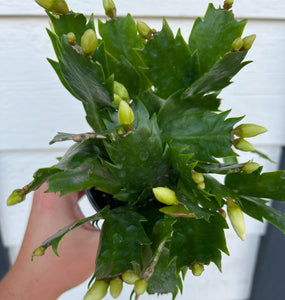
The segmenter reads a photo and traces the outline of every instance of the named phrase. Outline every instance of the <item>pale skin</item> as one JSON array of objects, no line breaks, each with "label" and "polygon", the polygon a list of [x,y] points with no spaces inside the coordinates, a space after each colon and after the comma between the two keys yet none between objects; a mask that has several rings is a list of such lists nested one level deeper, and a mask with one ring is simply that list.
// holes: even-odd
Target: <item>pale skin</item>
[{"label": "pale skin", "polygon": [[91,276],[95,268],[95,260],[99,242],[100,232],[94,228],[91,224],[86,224],[70,232],[64,236],[59,245],[58,250],[60,257],[55,256],[50,246],[46,251],[44,256],[34,258],[33,263],[31,260],[31,255],[36,248],[46,239],[62,228],[84,217],[78,205],[78,201],[84,193],[80,192],[71,193],[60,198],[58,194],[48,193],[43,192],[48,188],[46,183],[39,190],[35,192],[32,207],[28,224],[22,245],[17,260],[7,275],[0,283],[0,299],[13,300],[34,300],[38,299],[45,300],[55,300],[64,292],[78,285]]}]

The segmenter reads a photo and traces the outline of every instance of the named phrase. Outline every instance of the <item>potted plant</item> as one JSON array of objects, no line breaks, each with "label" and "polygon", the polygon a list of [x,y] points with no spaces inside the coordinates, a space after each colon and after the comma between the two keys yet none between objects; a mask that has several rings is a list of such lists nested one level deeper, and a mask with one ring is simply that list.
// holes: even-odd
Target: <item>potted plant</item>
[{"label": "potted plant", "polygon": [[[70,11],[64,0],[35,0],[45,8],[51,23],[51,30],[48,30],[58,61],[48,59],[65,88],[83,104],[91,132],[74,134],[59,132],[50,143],[73,140],[74,144],[54,166],[39,169],[34,175],[34,180],[22,188],[13,191],[6,204],[12,205],[23,201],[26,194],[39,188],[44,182],[48,181],[48,192],[59,192],[63,195],[77,190],[86,190],[98,211],[93,215],[68,226],[45,241],[34,251],[33,256],[43,255],[47,247],[52,246],[56,255],[59,241],[69,231],[87,222],[104,220],[94,275],[90,281],[90,288],[84,299],[103,299],[110,285],[110,294],[115,298],[119,296],[124,282],[135,285],[133,294],[137,298],[146,291],[150,294],[172,293],[174,298],[183,285],[182,280],[189,269],[198,277],[212,261],[221,270],[221,252],[228,253],[224,232],[230,221],[240,239],[245,240],[244,213],[260,221],[266,219],[285,233],[285,215],[269,206],[265,199],[285,201],[283,171],[271,172],[262,172],[262,166],[252,161],[239,162],[237,151],[249,151],[267,157],[255,149],[247,139],[267,131],[263,126],[252,124],[237,124],[243,117],[228,118],[229,111],[220,111],[219,92],[231,83],[231,79],[249,62],[243,61],[255,38],[255,34],[241,38],[247,20],[236,21],[231,10],[233,1],[225,0],[223,7],[215,8],[211,3],[203,20],[199,17],[195,22],[187,44],[179,31],[175,37],[165,19],[159,33],[141,21],[135,21],[129,13],[126,17],[116,17],[116,8],[112,0],[103,0],[108,21],[99,21],[96,34],[93,14],[88,21],[84,15]],[[224,175],[224,183],[215,179],[214,174]]]}]

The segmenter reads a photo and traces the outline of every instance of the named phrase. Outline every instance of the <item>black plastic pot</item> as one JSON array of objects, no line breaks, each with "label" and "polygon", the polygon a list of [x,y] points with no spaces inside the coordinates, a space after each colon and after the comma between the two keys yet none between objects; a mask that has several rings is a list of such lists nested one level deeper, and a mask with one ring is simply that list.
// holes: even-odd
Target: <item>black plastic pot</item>
[{"label": "black plastic pot", "polygon": [[116,199],[111,195],[97,190],[94,188],[90,188],[92,189],[85,190],[85,194],[86,194],[88,199],[95,210],[98,212],[108,205],[109,205],[111,210],[112,209],[122,206],[126,204],[126,202],[123,202]]}]

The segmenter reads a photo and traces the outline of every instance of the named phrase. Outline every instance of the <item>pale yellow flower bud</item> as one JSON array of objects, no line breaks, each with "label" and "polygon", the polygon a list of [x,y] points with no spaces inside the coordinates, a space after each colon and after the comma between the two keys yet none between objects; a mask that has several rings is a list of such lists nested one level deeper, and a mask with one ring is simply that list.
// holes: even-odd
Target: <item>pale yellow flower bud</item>
[{"label": "pale yellow flower bud", "polygon": [[239,51],[243,46],[243,40],[239,37],[235,39],[232,44],[232,50],[235,52]]},{"label": "pale yellow flower bud", "polygon": [[103,0],[103,8],[104,6],[105,13],[108,17],[112,18],[116,17],[116,7],[114,2],[112,1],[114,0]]},{"label": "pale yellow flower bud", "polygon": [[255,149],[253,145],[247,141],[242,138],[238,139],[237,139],[233,141],[233,145],[234,145],[236,149],[238,149],[242,151],[254,151]]},{"label": "pale yellow flower bud", "polygon": [[249,174],[257,170],[260,166],[258,163],[252,162],[248,162],[246,163],[245,163],[243,167],[242,168],[242,169],[245,173]]},{"label": "pale yellow flower bud", "polygon": [[203,190],[205,189],[205,183],[203,182],[199,183],[198,182],[197,187],[198,189]]},{"label": "pale yellow flower bud", "polygon": [[129,103],[129,98],[130,100],[128,92],[124,85],[116,81],[114,81],[114,94],[119,96],[120,98]]},{"label": "pale yellow flower bud", "polygon": [[267,132],[267,129],[264,127],[259,125],[253,124],[247,123],[249,124],[242,124],[236,127],[233,132],[236,135],[243,138],[248,137],[253,137],[263,133]]},{"label": "pale yellow flower bud", "polygon": [[113,279],[110,282],[110,292],[111,296],[115,299],[119,297],[121,293],[123,286],[123,282],[120,277],[117,277]]},{"label": "pale yellow flower bud", "polygon": [[192,273],[194,276],[201,276],[201,274],[202,274],[204,270],[204,266],[203,265],[198,263],[194,263],[191,267]]},{"label": "pale yellow flower bud", "polygon": [[113,102],[116,107],[118,107],[121,101],[123,101],[123,100],[119,95],[115,94],[114,95],[114,101]]},{"label": "pale yellow flower bud", "polygon": [[7,205],[9,206],[14,205],[21,202],[25,199],[25,195],[26,195],[24,191],[22,190],[24,189],[17,189],[13,191],[10,195],[7,200]]},{"label": "pale yellow flower bud", "polygon": [[118,118],[118,120],[120,124],[124,129],[127,132],[133,129],[134,123],[134,114],[131,108],[127,102],[123,101],[121,101],[119,105]]},{"label": "pale yellow flower bud", "polygon": [[137,23],[137,28],[140,35],[145,39],[150,39],[152,37],[153,31],[145,22],[141,21],[138,20]]},{"label": "pale yellow flower bud", "polygon": [[83,54],[87,56],[92,56],[96,49],[97,49],[98,43],[96,32],[92,29],[87,29],[84,33],[81,38],[81,49]]},{"label": "pale yellow flower bud", "polygon": [[175,193],[174,191],[166,187],[158,187],[152,189],[155,197],[158,201],[167,205],[176,205],[179,203]]},{"label": "pale yellow flower bud", "polygon": [[201,173],[195,172],[192,176],[193,181],[198,184],[201,183],[205,182],[204,181],[204,177]]},{"label": "pale yellow flower bud", "polygon": [[122,274],[122,278],[125,283],[129,284],[133,284],[138,280],[140,279],[139,276],[132,271],[126,271]]},{"label": "pale yellow flower bud", "polygon": [[69,11],[69,9],[67,5],[65,0],[35,0],[37,3],[45,9],[49,11],[53,12],[57,14],[67,14]]},{"label": "pale yellow flower bud", "polygon": [[137,295],[141,295],[144,294],[147,289],[147,281],[145,279],[141,279],[136,281],[134,287],[134,291]]},{"label": "pale yellow flower bud", "polygon": [[246,237],[245,228],[244,218],[243,213],[240,207],[236,204],[232,198],[228,198],[227,203],[227,209],[228,215],[230,219],[232,225],[235,231],[240,238],[240,239],[244,241]]},{"label": "pale yellow flower bud", "polygon": [[34,257],[35,256],[43,256],[45,253],[45,247],[43,246],[41,246],[37,248],[33,251],[32,256],[32,262]]},{"label": "pale yellow flower bud", "polygon": [[107,293],[107,290],[109,285],[106,281],[102,280],[96,280],[95,282],[85,295],[84,300],[100,300],[104,298]]},{"label": "pale yellow flower bud", "polygon": [[252,46],[252,45],[256,38],[256,35],[254,34],[251,35],[244,38],[243,39],[243,46],[244,50],[248,51]]},{"label": "pale yellow flower bud", "polygon": [[74,33],[73,32],[69,32],[66,36],[66,38],[69,44],[74,45],[76,45],[76,37]]}]

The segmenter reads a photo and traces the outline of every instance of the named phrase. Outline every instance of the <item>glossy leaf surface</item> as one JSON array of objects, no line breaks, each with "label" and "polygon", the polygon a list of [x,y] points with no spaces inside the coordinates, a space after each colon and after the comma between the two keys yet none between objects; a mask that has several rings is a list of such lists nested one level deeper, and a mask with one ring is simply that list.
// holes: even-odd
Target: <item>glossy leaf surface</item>
[{"label": "glossy leaf surface", "polygon": [[176,270],[175,260],[169,263],[169,250],[166,248],[164,248],[160,256],[154,272],[150,278],[148,282],[148,293],[151,294],[155,294],[155,293],[159,294],[172,293],[174,297],[177,295],[179,287],[181,286],[182,282],[180,275],[177,275]]},{"label": "glossy leaf surface", "polygon": [[280,171],[260,173],[262,169],[260,169],[250,174],[242,173],[233,173],[226,176],[225,182],[226,186],[235,191],[238,195],[266,198],[272,199],[280,201],[285,202],[285,179],[281,177],[284,175],[284,171]]},{"label": "glossy leaf surface", "polygon": [[192,56],[188,46],[182,36],[179,30],[175,38],[165,19],[164,21],[162,30],[153,37],[146,45],[144,49],[141,53],[141,55],[147,67],[144,71],[153,84],[155,94],[165,99],[179,89],[188,87],[198,78],[199,68],[196,56]]},{"label": "glossy leaf surface", "polygon": [[124,187],[124,189],[116,198],[123,200],[127,200],[130,202],[135,202],[142,191],[152,194],[151,188],[159,183],[164,177],[168,169],[168,165],[165,160],[164,155],[165,155],[159,135],[154,126],[150,127],[141,119],[136,129],[126,136],[120,138],[111,145],[106,143],[106,148],[113,163],[110,167],[113,173],[117,176]]},{"label": "glossy leaf surface", "polygon": [[225,53],[231,50],[232,43],[236,38],[241,36],[242,33],[247,21],[245,20],[239,22],[234,19],[233,13],[221,8],[217,9],[210,3],[208,9],[203,20],[199,18],[195,21],[189,40],[189,46],[192,51],[198,50],[201,72],[203,74],[212,68],[214,64],[218,61],[220,57],[223,57]]},{"label": "glossy leaf surface", "polygon": [[107,215],[105,216],[105,220],[102,229],[100,241],[100,245],[96,261],[96,279],[102,279],[112,277],[128,270],[133,270],[134,266],[137,267],[142,265],[142,246],[145,245],[150,244],[150,241],[146,235],[141,223],[146,220],[139,214],[131,210],[118,208],[113,210]]},{"label": "glossy leaf surface", "polygon": [[220,270],[221,268],[221,251],[228,254],[224,233],[224,229],[228,227],[223,217],[216,215],[210,218],[210,223],[200,218],[199,220],[182,218],[178,219],[174,226],[174,231],[171,240],[170,259],[175,258],[178,270],[184,266],[190,266],[192,263],[197,262],[204,264],[209,264],[210,262],[214,262]]},{"label": "glossy leaf surface", "polygon": [[242,204],[242,210],[249,215],[254,218],[260,221],[264,221],[262,220],[265,219],[275,226],[285,234],[285,213],[279,211],[275,209],[268,205],[266,201],[262,199],[254,197],[241,197],[240,200]]},{"label": "glossy leaf surface", "polygon": [[232,132],[234,124],[238,122],[239,118],[230,118],[226,119],[228,112],[218,114],[212,113],[202,113],[193,113],[180,116],[170,121],[163,130],[162,135],[163,140],[170,141],[172,140],[174,145],[189,145],[189,152],[194,154],[194,159],[206,162],[217,162],[215,158],[231,156],[236,156],[236,155],[231,148],[232,144]]}]

